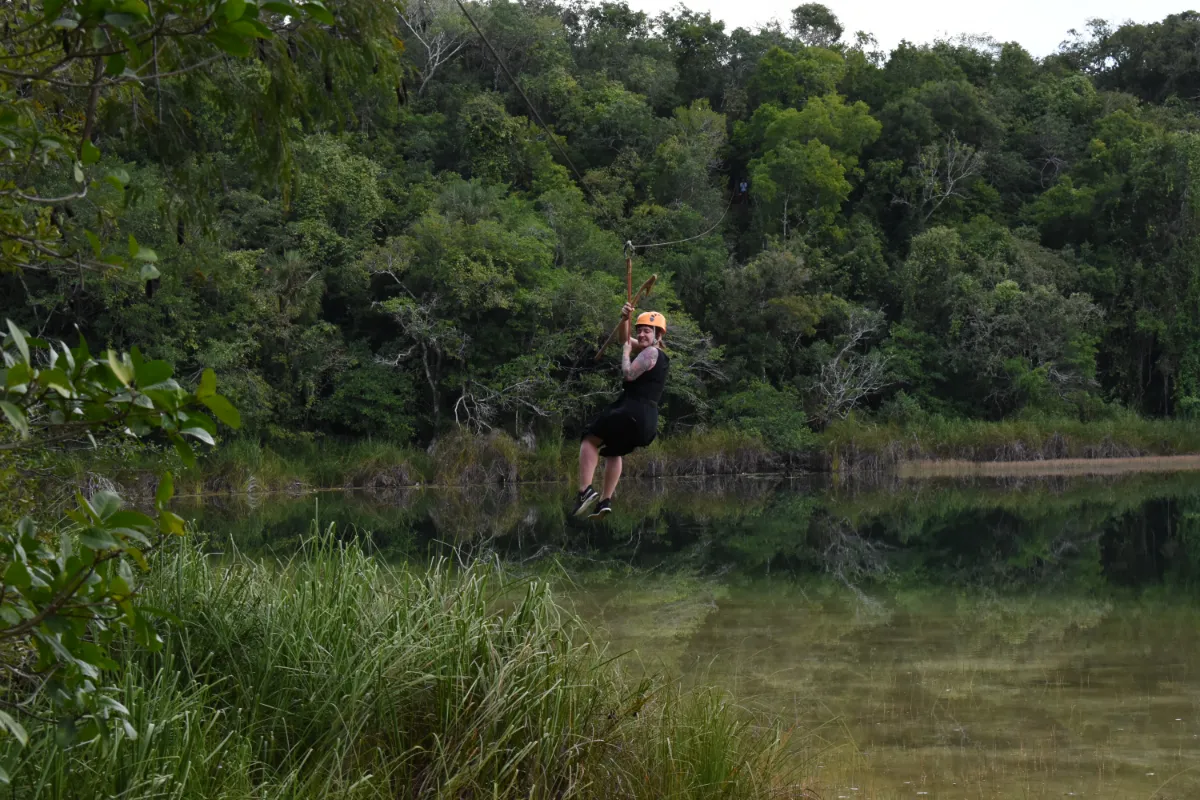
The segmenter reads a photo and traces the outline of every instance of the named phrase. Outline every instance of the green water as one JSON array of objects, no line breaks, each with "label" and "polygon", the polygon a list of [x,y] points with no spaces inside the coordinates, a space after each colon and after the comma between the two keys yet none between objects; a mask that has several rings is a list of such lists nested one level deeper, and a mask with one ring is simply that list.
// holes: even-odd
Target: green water
[{"label": "green water", "polygon": [[243,551],[290,555],[315,514],[347,535],[365,535],[382,558],[421,560],[437,555],[498,558],[519,571],[541,572],[559,582],[561,594],[631,666],[727,687],[743,704],[789,725],[824,798],[1200,798],[1200,475],[1140,476],[1128,478],[1001,482],[886,482],[851,486],[792,481],[660,482],[623,485],[617,515],[600,525],[565,518],[565,489],[401,493],[385,497],[329,495],[204,504],[188,509],[200,528],[225,534]]}]

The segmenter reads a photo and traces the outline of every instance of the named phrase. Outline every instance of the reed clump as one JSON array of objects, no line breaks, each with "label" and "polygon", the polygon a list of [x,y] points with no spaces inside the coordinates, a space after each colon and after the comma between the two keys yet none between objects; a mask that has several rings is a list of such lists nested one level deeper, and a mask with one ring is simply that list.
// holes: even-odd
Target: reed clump
[{"label": "reed clump", "polygon": [[1129,459],[1150,456],[1169,456],[1200,452],[1200,426],[1193,421],[1178,419],[1148,419],[1124,412],[1105,419],[1087,421],[1053,416],[1035,415],[1000,421],[969,420],[929,415],[900,424],[853,418],[835,423],[820,434],[821,452],[809,466],[815,471],[862,472],[891,470],[903,462],[924,461],[1014,462],[1071,459]]},{"label": "reed clump", "polygon": [[562,611],[540,581],[511,582],[495,566],[473,566],[458,572],[442,562],[427,570],[388,567],[354,545],[321,535],[286,565],[263,563],[234,554],[215,561],[193,546],[162,556],[144,602],[170,610],[179,620],[163,629],[166,645],[157,656],[132,648],[122,653],[122,702],[131,708],[137,740],[122,735],[65,750],[55,745],[52,725],[35,731],[16,768],[13,796],[55,798],[115,796],[126,798],[717,798],[802,797],[781,730],[758,726],[718,692],[683,693],[671,683],[631,682],[619,666],[598,652],[576,619]]},{"label": "reed clump", "polygon": [[772,451],[762,439],[754,435],[728,428],[716,427],[657,439],[650,447],[635,451],[626,458],[624,474],[634,477],[696,476],[761,473],[782,471],[786,463],[785,457]]},{"label": "reed clump", "polygon": [[429,450],[433,465],[433,481],[443,485],[469,485],[495,483],[516,483],[519,479],[522,454],[520,445],[506,433],[497,430],[485,435],[476,435],[464,428],[458,428],[434,442]]}]

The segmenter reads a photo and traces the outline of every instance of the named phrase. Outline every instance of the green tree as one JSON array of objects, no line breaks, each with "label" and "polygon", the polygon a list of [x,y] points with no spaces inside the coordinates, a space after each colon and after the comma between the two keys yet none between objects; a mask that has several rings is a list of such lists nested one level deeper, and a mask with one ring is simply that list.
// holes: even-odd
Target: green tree
[{"label": "green tree", "polygon": [[780,47],[773,47],[761,58],[748,84],[749,99],[756,107],[769,102],[784,107],[802,105],[809,97],[832,94],[845,74],[846,65],[842,56],[834,51],[819,47],[804,48],[798,52],[793,52]]},{"label": "green tree", "polygon": [[837,17],[828,7],[818,3],[806,3],[792,10],[792,28],[800,40],[807,46],[829,48],[836,44],[841,37],[844,30]]}]

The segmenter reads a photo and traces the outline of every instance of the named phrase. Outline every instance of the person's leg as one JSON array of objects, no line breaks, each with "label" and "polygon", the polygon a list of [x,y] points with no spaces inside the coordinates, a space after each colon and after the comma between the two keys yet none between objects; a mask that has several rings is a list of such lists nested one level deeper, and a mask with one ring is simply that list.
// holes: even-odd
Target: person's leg
[{"label": "person's leg", "polygon": [[622,472],[623,460],[622,456],[608,456],[606,460],[603,491],[601,497],[602,500],[610,500],[614,493]]},{"label": "person's leg", "polygon": [[581,440],[579,459],[578,488],[581,492],[591,485],[594,479],[594,473],[597,467],[599,459],[599,446],[603,443],[595,435],[588,435]]}]

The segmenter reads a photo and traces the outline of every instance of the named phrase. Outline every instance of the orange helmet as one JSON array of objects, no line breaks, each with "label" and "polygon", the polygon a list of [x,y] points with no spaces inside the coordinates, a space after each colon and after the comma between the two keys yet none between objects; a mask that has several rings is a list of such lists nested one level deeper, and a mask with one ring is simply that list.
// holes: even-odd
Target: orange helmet
[{"label": "orange helmet", "polygon": [[658,328],[665,334],[666,330],[666,323],[665,318],[661,313],[655,312],[645,312],[639,315],[635,323],[635,327],[638,326],[646,325]]}]

